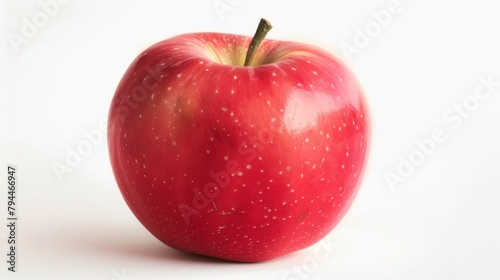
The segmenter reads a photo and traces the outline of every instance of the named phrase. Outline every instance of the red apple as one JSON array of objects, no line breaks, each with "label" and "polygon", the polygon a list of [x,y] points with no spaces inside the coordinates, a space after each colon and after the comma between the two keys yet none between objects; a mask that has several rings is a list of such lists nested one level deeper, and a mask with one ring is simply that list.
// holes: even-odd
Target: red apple
[{"label": "red apple", "polygon": [[357,193],[366,163],[370,137],[370,123],[366,101],[359,83],[351,71],[339,59],[322,49],[302,43],[268,40],[253,44],[254,53],[248,55],[248,62],[243,66],[251,37],[214,33],[196,33],[177,36],[151,46],[136,58],[124,75],[112,100],[108,125],[109,154],[116,181],[127,204],[140,222],[156,237],[167,245],[182,251],[242,262],[257,262],[272,259],[312,245],[329,233],[345,214]]}]

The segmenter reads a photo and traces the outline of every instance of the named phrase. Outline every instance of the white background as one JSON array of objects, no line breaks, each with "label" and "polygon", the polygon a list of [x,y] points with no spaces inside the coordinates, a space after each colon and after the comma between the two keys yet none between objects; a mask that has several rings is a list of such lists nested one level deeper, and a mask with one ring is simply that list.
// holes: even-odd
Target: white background
[{"label": "white background", "polygon": [[[389,1],[249,1],[239,0],[177,1],[67,1],[43,21],[41,1],[6,0],[0,3],[0,97],[1,171],[10,163],[18,166],[18,273],[7,272],[6,170],[0,176],[0,279],[277,279],[500,279],[500,86],[496,85],[488,96],[480,100],[473,96],[481,77],[500,81],[500,28],[499,5],[494,1],[400,1],[398,10],[383,26],[375,21],[374,14],[387,9]],[[83,131],[99,130],[99,124],[106,120],[111,98],[124,71],[138,54],[153,43],[181,33],[208,31],[253,35],[260,16],[269,19],[274,27],[267,37],[273,39],[305,41],[338,52],[348,44],[359,49],[345,58],[364,86],[372,114],[373,138],[369,166],[359,195],[345,218],[322,244],[272,261],[256,264],[229,263],[180,253],[163,245],[141,226],[124,203],[112,176],[104,137],[92,145],[92,151],[59,180],[52,166],[55,162],[64,164],[69,151],[86,140]],[[442,130],[444,140],[422,159],[416,143],[430,137],[435,130]],[[399,173],[398,169],[403,159],[408,160],[412,154],[416,165],[412,174]],[[37,31],[24,36],[22,27],[38,19]],[[465,102],[469,110],[457,120],[453,108]],[[391,187],[385,177],[389,171],[403,179]],[[16,35],[26,40],[16,46],[9,38]],[[370,36],[362,41],[358,31],[368,29]]]}]

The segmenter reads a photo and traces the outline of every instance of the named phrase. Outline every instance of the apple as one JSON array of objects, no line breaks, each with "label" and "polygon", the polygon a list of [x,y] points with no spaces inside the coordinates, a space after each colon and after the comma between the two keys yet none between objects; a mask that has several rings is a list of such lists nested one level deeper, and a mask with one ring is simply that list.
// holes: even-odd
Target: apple
[{"label": "apple", "polygon": [[272,259],[308,247],[325,237],[343,218],[357,193],[365,170],[370,141],[370,121],[367,103],[361,87],[354,74],[340,59],[317,47],[302,43],[264,39],[271,26],[263,19],[254,37],[215,33],[197,33],[180,35],[154,44],[139,55],[124,74],[112,100],[108,122],[108,139],[110,159],[116,182],[129,208],[146,229],[166,245],[182,251],[240,262],[259,262]]}]

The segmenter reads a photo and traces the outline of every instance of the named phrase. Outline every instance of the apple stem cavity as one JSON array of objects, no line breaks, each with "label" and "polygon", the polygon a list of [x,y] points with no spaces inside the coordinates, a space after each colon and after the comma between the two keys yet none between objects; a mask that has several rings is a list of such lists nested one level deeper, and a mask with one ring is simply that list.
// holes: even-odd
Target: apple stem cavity
[{"label": "apple stem cavity", "polygon": [[258,48],[260,44],[263,40],[269,31],[271,30],[272,26],[269,21],[263,18],[261,18],[255,34],[250,44],[247,52],[245,61],[243,66],[250,66],[251,63],[255,52]]}]

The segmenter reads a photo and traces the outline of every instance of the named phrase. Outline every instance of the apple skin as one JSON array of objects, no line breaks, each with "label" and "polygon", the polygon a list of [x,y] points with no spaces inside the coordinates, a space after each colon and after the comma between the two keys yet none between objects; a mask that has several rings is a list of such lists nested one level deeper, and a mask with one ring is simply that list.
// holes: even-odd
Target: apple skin
[{"label": "apple skin", "polygon": [[259,262],[275,258],[310,246],[326,236],[344,216],[356,195],[366,166],[371,130],[368,108],[361,86],[351,71],[337,58],[322,49],[302,43],[268,40],[262,42],[250,66],[242,67],[243,63],[251,37],[217,33],[193,33],[173,37],[151,46],[136,58],[123,76],[112,101],[108,123],[109,154],[116,181],[127,204],[139,221],[156,237],[169,246],[187,252],[240,262]]}]

